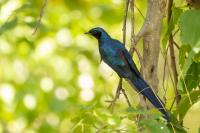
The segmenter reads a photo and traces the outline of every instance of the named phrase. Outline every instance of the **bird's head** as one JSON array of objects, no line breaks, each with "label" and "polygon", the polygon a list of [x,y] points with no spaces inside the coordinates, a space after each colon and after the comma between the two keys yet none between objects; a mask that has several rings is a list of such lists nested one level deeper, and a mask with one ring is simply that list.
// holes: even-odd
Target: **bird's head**
[{"label": "bird's head", "polygon": [[96,27],[89,30],[89,31],[84,34],[89,34],[93,36],[97,39],[100,39],[105,37],[109,37],[109,36],[104,29],[99,27]]}]

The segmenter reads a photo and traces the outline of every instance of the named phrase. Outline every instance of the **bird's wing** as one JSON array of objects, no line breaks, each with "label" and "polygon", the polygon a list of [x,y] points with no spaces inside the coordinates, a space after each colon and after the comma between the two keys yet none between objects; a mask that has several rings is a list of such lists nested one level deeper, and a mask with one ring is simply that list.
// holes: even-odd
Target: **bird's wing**
[{"label": "bird's wing", "polygon": [[136,66],[134,62],[133,61],[132,57],[131,56],[128,52],[127,50],[125,51],[123,51],[125,58],[127,61],[132,71],[134,71],[138,76],[141,75]]},{"label": "bird's wing", "polygon": [[124,63],[128,63],[128,65],[133,72],[139,76],[140,75],[141,75],[136,66],[134,62],[133,61],[132,57],[129,53],[125,47],[120,41],[116,40],[113,39],[113,40],[117,46],[118,48],[119,46],[119,50],[121,58],[126,62]]}]

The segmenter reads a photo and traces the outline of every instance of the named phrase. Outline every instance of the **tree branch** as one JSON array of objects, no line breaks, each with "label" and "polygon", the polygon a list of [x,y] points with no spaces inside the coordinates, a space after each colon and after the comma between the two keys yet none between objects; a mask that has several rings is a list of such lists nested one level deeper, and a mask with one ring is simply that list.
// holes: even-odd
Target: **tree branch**
[{"label": "tree branch", "polygon": [[[119,99],[120,94],[122,94],[119,92],[122,92],[124,96],[129,107],[131,107],[131,105],[127,95],[125,91],[122,86],[122,79],[121,77],[118,84],[118,88],[117,88],[115,96],[113,100],[111,101],[107,101],[111,103],[110,104],[108,107],[109,109],[110,107],[113,112],[114,108],[114,107],[116,103],[117,99]],[[123,26],[122,30],[123,32],[123,42],[125,46],[126,43],[126,28],[127,18],[129,5],[130,1],[128,0],[126,0],[124,15]]]},{"label": "tree branch", "polygon": [[176,49],[180,49],[180,47],[173,39],[173,44],[178,48]]},{"label": "tree branch", "polygon": [[141,11],[137,6],[135,3],[135,6],[138,11],[143,18],[144,20],[145,18]]},{"label": "tree branch", "polygon": [[40,25],[42,17],[43,17],[44,11],[45,8],[47,4],[47,0],[44,0],[43,3],[43,4],[40,10],[40,15],[38,20],[37,21],[36,25],[32,34],[33,35],[36,33]]},{"label": "tree branch", "polygon": [[123,42],[125,46],[126,43],[126,28],[127,18],[128,12],[129,2],[131,1],[127,0],[126,1],[126,2],[124,14],[123,27],[122,29],[123,33]]}]

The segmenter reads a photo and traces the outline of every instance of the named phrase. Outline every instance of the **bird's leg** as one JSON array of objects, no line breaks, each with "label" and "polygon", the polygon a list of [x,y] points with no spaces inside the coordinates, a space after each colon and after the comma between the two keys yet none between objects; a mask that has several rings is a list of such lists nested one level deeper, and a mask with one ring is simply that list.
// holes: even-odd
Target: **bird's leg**
[{"label": "bird's leg", "polygon": [[122,92],[126,100],[129,107],[131,107],[131,105],[127,95],[126,94],[125,90],[122,88],[122,78],[120,78],[117,89],[115,95],[116,96],[112,99],[114,100],[108,101],[106,102],[110,102],[110,105],[107,107],[112,109],[110,110],[113,112],[114,107],[116,103],[117,99],[119,99],[119,97],[121,93]]},{"label": "bird's leg", "polygon": [[120,92],[123,90],[122,85],[122,78],[120,78],[117,89],[115,95],[114,99],[112,101],[108,101],[110,102],[110,105],[107,107],[112,109],[110,110],[113,111],[115,104],[120,95]]}]

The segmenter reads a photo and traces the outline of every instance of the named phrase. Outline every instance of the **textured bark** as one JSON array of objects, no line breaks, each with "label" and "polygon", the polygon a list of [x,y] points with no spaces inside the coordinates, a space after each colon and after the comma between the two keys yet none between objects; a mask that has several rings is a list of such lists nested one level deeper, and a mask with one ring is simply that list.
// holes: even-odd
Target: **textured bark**
[{"label": "textured bark", "polygon": [[148,29],[146,33],[144,34],[143,39],[144,43],[143,54],[143,67],[144,65],[143,72],[144,72],[143,75],[150,85],[155,91],[156,93],[158,90],[158,83],[159,83],[157,75],[158,67],[158,63],[160,48],[160,38],[161,34],[162,22],[164,16],[166,3],[165,4],[165,0],[148,0],[148,5],[147,16],[146,16],[144,24],[147,29]]},{"label": "textured bark", "polygon": [[[149,84],[156,93],[157,93],[158,89],[158,83],[159,83],[157,75],[158,63],[160,48],[160,40],[162,25],[162,21],[165,13],[166,1],[164,0],[148,0],[148,5],[147,14],[145,18],[145,20],[142,27],[138,33],[134,36],[133,37],[134,33],[132,29],[131,43],[130,54],[133,54],[136,45],[138,41],[142,38],[143,38],[144,45],[143,50],[143,57],[141,62],[142,72],[144,78]],[[143,108],[147,108],[152,104],[148,104],[143,96],[140,96],[140,106]],[[142,115],[138,117],[138,120],[144,119],[145,117],[146,116]],[[143,131],[143,127],[139,126],[139,131]],[[134,23],[132,23],[132,28],[134,27]],[[133,5],[132,3],[131,6]]]}]

